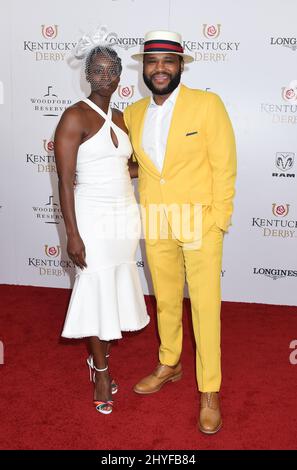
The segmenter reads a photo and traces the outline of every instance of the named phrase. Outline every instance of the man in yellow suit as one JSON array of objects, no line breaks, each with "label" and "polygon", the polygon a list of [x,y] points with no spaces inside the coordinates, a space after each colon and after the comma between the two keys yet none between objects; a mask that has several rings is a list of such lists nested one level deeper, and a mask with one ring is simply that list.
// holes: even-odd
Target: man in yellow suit
[{"label": "man in yellow suit", "polygon": [[183,374],[180,359],[182,344],[182,308],[184,284],[187,279],[192,309],[192,320],[196,344],[196,368],[198,388],[201,394],[198,428],[206,434],[216,433],[222,426],[219,398],[221,378],[220,325],[221,292],[220,287],[223,236],[229,225],[232,212],[236,171],[236,153],[234,136],[231,123],[221,99],[214,93],[189,88],[179,83],[185,64],[193,61],[193,57],[184,54],[181,36],[177,33],[166,31],[151,31],[145,35],[143,52],[133,55],[134,59],[143,61],[143,79],[154,96],[141,99],[125,109],[124,116],[138,165],[140,203],[142,207],[147,256],[157,302],[158,329],[160,338],[159,363],[154,371],[135,386],[134,391],[140,394],[156,393],[165,383],[179,380]]}]

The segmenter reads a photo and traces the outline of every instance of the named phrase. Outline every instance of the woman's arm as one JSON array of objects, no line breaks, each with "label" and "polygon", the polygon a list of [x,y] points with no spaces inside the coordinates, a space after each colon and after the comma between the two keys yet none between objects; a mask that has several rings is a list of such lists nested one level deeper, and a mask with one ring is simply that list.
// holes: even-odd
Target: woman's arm
[{"label": "woman's arm", "polygon": [[62,213],[64,218],[67,236],[67,251],[70,258],[74,263],[82,269],[86,267],[85,256],[85,247],[78,230],[75,212],[74,195],[74,183],[78,148],[81,143],[83,135],[83,128],[81,114],[80,110],[74,108],[70,108],[64,112],[58,125],[55,134],[55,156],[59,181],[59,193]]},{"label": "woman's arm", "polygon": [[128,166],[131,179],[132,178],[138,178],[138,163],[134,161],[133,160],[133,156],[131,156],[128,161]]}]

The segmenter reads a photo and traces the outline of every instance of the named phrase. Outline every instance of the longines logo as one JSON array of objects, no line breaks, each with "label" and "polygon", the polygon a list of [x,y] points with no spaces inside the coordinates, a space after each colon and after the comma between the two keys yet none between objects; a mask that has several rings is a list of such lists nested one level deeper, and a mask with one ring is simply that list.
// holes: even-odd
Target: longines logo
[{"label": "longines logo", "polygon": [[126,50],[130,49],[130,48],[142,46],[144,43],[144,38],[142,37],[119,37],[119,36],[116,32],[112,32],[107,35],[106,40],[113,46],[117,46],[122,48]]},{"label": "longines logo", "polygon": [[61,259],[61,247],[58,245],[53,245],[45,244],[43,247],[43,254],[41,258],[33,257],[28,258],[28,266],[35,268],[40,276],[53,276],[60,277],[64,276],[69,273],[74,267],[73,261]]},{"label": "longines logo", "polygon": [[32,207],[34,215],[35,215],[37,219],[47,224],[54,224],[58,225],[63,218],[61,210],[59,204],[54,202],[52,194],[46,203],[42,206],[34,206]]},{"label": "longines logo", "polygon": [[39,41],[41,40],[31,41],[32,40],[24,41],[24,51],[33,53],[33,55],[36,61],[52,61],[56,62],[65,60],[66,53],[71,51],[75,47],[77,43],[69,41],[70,42],[52,41],[57,38],[59,29],[58,25],[46,25],[44,24],[40,26],[40,34],[41,38],[46,40]]},{"label": "longines logo", "polygon": [[271,37],[270,42],[271,45],[276,46],[282,46],[288,48],[289,48],[294,51],[296,51],[297,49],[297,38],[295,37]]},{"label": "longines logo", "polygon": [[252,220],[252,227],[261,228],[264,237],[277,237],[286,239],[289,238],[296,238],[297,220],[290,220],[286,219],[289,213],[290,204],[280,204],[272,203],[272,214],[277,218],[266,218],[254,217]]},{"label": "longines logo", "polygon": [[56,117],[63,113],[72,103],[71,99],[60,98],[53,90],[53,86],[48,86],[46,93],[41,97],[37,98],[39,97],[29,98],[33,106],[34,111],[40,113],[44,116],[49,117]]},{"label": "longines logo", "polygon": [[289,124],[297,124],[297,80],[293,80],[288,86],[282,86],[280,90],[280,96],[285,103],[274,104],[270,103],[261,103],[261,112],[265,113],[271,116],[272,123]]},{"label": "longines logo", "polygon": [[34,165],[38,173],[55,173],[57,172],[56,168],[55,159],[53,152],[54,148],[54,141],[49,141],[44,138],[42,148],[46,153],[26,153],[26,163],[30,165]]},{"label": "longines logo", "polygon": [[217,40],[221,35],[222,24],[202,24],[202,34],[206,40],[198,41],[187,40],[183,41],[183,45],[186,53],[188,51],[192,53],[195,61],[220,62],[225,62],[231,54],[239,51],[240,42],[223,41]]},{"label": "longines logo", "polygon": [[271,176],[276,177],[295,178],[295,173],[291,173],[290,171],[292,168],[294,164],[295,154],[294,152],[276,152],[275,165],[279,171],[280,172],[273,172]]},{"label": "longines logo", "polygon": [[297,270],[275,269],[277,268],[264,268],[260,267],[262,268],[253,268],[253,274],[258,275],[262,275],[270,278],[274,280],[276,280],[282,278],[293,277],[297,277]]},{"label": "longines logo", "polygon": [[118,33],[114,32],[109,32],[107,26],[103,25],[101,27],[96,29],[96,30],[91,37],[87,35],[83,36],[80,40],[80,44],[87,45],[94,43],[94,37],[98,40],[108,42],[111,46],[115,46],[123,48],[126,50],[143,45],[144,41],[144,37],[120,37]]}]

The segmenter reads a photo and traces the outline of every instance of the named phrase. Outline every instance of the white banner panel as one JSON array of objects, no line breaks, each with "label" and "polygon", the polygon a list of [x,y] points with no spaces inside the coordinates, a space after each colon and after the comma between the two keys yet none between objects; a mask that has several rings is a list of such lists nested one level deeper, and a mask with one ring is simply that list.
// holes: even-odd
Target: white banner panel
[{"label": "white banner panel", "polygon": [[11,20],[10,3],[6,2],[5,13],[0,15],[0,55],[1,59],[0,76],[0,149],[1,172],[0,175],[0,244],[1,248],[0,279],[0,283],[9,283],[13,284],[18,282],[16,268],[15,249],[18,242],[16,238],[15,228],[17,223],[16,185],[15,184],[15,170],[16,166],[14,160],[12,133],[13,117],[12,99],[11,78],[11,58],[12,54],[11,35]]},{"label": "white banner panel", "polygon": [[[53,141],[54,130],[64,109],[90,93],[82,71],[70,59],[72,50],[81,34],[94,30],[98,25],[105,25],[113,38],[117,38],[123,69],[120,86],[112,98],[112,106],[122,110],[130,103],[150,93],[143,84],[141,65],[131,60],[130,55],[140,50],[145,32],[154,29],[171,29],[182,33],[185,51],[193,55],[196,61],[186,66],[182,79],[186,85],[218,93],[224,101],[234,126],[238,152],[238,174],[233,225],[226,236],[222,274],[223,299],[230,301],[257,302],[276,304],[297,305],[297,202],[296,198],[297,110],[297,41],[296,26],[297,2],[293,0],[238,0],[213,0],[207,3],[199,0],[153,0],[148,3],[144,0],[90,0],[85,8],[74,2],[53,0],[48,4],[35,0],[24,1],[2,1],[0,24],[0,45],[2,65],[0,73],[1,177],[0,197],[1,253],[0,282],[51,287],[71,287],[73,279],[73,269],[66,253],[64,227],[59,203]],[[144,292],[153,292],[142,242],[136,256]]]}]

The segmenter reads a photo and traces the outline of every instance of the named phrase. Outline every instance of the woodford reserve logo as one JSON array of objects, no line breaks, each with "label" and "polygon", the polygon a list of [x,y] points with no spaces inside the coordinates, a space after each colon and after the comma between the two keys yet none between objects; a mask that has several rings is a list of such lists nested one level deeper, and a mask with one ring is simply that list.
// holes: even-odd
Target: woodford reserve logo
[{"label": "woodford reserve logo", "polygon": [[31,53],[33,53],[33,56],[36,61],[51,61],[56,62],[65,60],[67,54],[76,46],[77,42],[67,41],[54,41],[58,36],[59,29],[58,25],[47,25],[43,24],[40,27],[41,36],[42,40],[24,40],[24,51]]},{"label": "woodford reserve logo", "polygon": [[54,276],[59,277],[71,274],[70,273],[74,267],[73,262],[69,260],[65,260],[60,258],[61,253],[61,249],[60,245],[51,245],[45,244],[43,250],[46,257],[38,258],[33,257],[28,259],[28,266],[32,267],[37,269],[40,276]]},{"label": "woodford reserve logo", "polygon": [[217,40],[221,37],[222,24],[202,24],[202,34],[206,40],[197,41],[189,40],[182,41],[186,53],[188,51],[192,53],[195,61],[220,62],[226,62],[231,54],[238,52],[240,44],[239,41],[225,41]]},{"label": "woodford reserve logo", "polygon": [[267,237],[292,238],[296,238],[297,220],[289,220],[286,218],[289,213],[290,204],[280,204],[272,203],[272,213],[276,218],[268,218],[254,217],[252,220],[252,227],[261,228],[263,236]]},{"label": "woodford reserve logo", "polygon": [[72,103],[71,99],[64,98],[59,96],[52,85],[48,85],[46,92],[42,96],[32,97],[30,99],[34,112],[40,113],[42,116],[49,117],[57,117],[63,113]]},{"label": "woodford reserve logo", "polygon": [[41,206],[37,205],[32,207],[34,216],[36,217],[36,219],[46,224],[53,224],[58,225],[63,218],[60,206],[58,203],[54,201],[54,197],[55,196],[51,195],[48,197],[48,201]]},{"label": "woodford reserve logo", "polygon": [[53,153],[54,149],[54,141],[50,140],[43,139],[43,143],[42,148],[40,152],[33,153],[26,153],[26,163],[34,167],[38,173],[48,174],[49,173],[57,173],[55,161],[55,157]]}]

